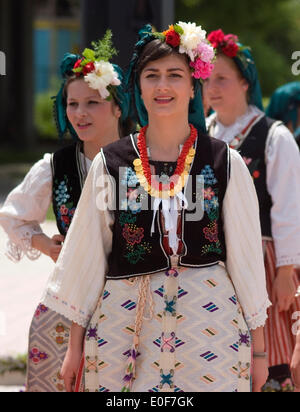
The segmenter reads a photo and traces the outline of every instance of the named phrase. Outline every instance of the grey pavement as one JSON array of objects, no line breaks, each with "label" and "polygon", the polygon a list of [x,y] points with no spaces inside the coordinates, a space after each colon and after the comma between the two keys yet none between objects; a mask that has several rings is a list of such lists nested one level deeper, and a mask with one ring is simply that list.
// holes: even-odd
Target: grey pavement
[{"label": "grey pavement", "polygon": [[[46,256],[41,256],[37,261],[30,261],[26,256],[18,263],[11,262],[5,255],[7,236],[0,226],[0,357],[13,356],[26,353],[28,342],[28,332],[33,315],[41,297],[49,276],[54,267],[54,263]],[[42,226],[45,233],[51,236],[57,233],[55,222],[47,222]]]}]

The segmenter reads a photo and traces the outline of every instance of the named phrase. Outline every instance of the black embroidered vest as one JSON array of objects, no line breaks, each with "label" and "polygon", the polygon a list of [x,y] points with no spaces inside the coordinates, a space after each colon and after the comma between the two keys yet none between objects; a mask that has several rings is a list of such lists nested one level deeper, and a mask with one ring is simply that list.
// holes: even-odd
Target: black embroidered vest
[{"label": "black embroidered vest", "polygon": [[53,209],[56,219],[58,229],[61,234],[65,236],[69,228],[75,212],[82,190],[84,182],[84,176],[85,172],[82,170],[79,155],[80,157],[80,143],[74,143],[57,151],[53,154],[51,163],[53,180],[53,188],[52,201]]},{"label": "black embroidered vest", "polygon": [[[158,272],[171,268],[171,260],[163,247],[162,229],[158,212],[156,216],[154,232],[151,234],[153,215],[151,204],[154,199],[140,187],[133,165],[133,161],[140,156],[133,136],[129,136],[102,149],[101,153],[108,173],[113,177],[116,184],[115,191],[115,218],[113,230],[113,247],[109,258],[107,279],[117,279]],[[196,153],[184,192],[190,206],[188,210],[181,210],[182,230],[182,240],[184,247],[184,252],[179,258],[178,265],[188,267],[203,267],[213,265],[226,260],[226,251],[222,217],[222,205],[228,182],[230,162],[228,146],[222,142],[203,134],[196,141]],[[132,200],[132,193],[137,189],[137,199]]]},{"label": "black embroidered vest", "polygon": [[[265,116],[261,120],[254,125],[242,144],[238,150],[245,162],[252,176],[257,193],[259,204],[261,228],[263,236],[272,237],[271,224],[271,217],[272,199],[267,189],[266,178],[266,171],[265,154],[266,144],[270,129],[276,121]],[[279,121],[278,124],[282,124]]]}]

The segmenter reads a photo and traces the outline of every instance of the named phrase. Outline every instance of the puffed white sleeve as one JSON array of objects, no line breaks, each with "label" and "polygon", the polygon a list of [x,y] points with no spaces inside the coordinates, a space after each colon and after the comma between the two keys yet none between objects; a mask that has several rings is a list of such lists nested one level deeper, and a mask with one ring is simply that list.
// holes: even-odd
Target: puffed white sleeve
[{"label": "puffed white sleeve", "polygon": [[241,156],[234,150],[230,149],[231,167],[230,177],[223,203],[223,215],[225,238],[227,255],[226,266],[228,272],[231,278],[239,301],[243,310],[249,329],[253,330],[264,325],[267,318],[267,308],[271,305],[266,288],[266,279],[263,254],[258,201],[255,188],[250,174]]},{"label": "puffed white sleeve", "polygon": [[274,242],[276,258],[276,267],[287,265],[300,265],[300,156],[298,147],[293,136],[290,132],[283,124],[276,127],[269,137],[266,147],[267,187],[272,199],[271,217],[272,237]]},{"label": "puffed white sleeve", "polygon": [[57,262],[48,282],[42,301],[47,307],[63,315],[67,318],[83,327],[87,326],[103,290],[108,266],[108,259],[112,246],[112,227],[114,220],[111,201],[113,192],[111,180],[105,172],[101,152],[95,158],[88,175],[70,228]]},{"label": "puffed white sleeve", "polygon": [[15,188],[8,196],[0,211],[0,224],[7,234],[9,239],[7,245],[6,255],[12,260],[16,262],[20,261],[25,254],[29,259],[34,260],[40,256],[41,252],[31,247],[31,239],[33,235],[43,233],[40,224],[44,222],[51,202],[52,190],[52,181],[51,158],[51,154],[45,154],[43,159],[37,162],[30,170],[25,177],[22,183]]}]

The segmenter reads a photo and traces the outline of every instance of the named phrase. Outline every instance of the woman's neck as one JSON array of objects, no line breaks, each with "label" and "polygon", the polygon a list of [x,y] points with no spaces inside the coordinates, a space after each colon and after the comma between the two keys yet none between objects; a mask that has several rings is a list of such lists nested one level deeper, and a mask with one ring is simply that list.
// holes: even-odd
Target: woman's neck
[{"label": "woman's neck", "polygon": [[222,111],[217,111],[217,120],[222,124],[225,126],[230,126],[234,124],[237,120],[240,117],[246,114],[248,110],[249,107],[247,102],[243,102],[242,104],[236,105],[236,107],[230,107],[230,110],[226,109]]},{"label": "woman's neck", "polygon": [[113,136],[104,138],[105,137],[102,137],[96,141],[91,141],[83,142],[83,148],[84,154],[89,160],[93,161],[97,154],[100,152],[101,148],[115,141],[119,140],[119,137],[117,133]]},{"label": "woman's neck", "polygon": [[147,145],[150,149],[152,160],[165,161],[177,161],[179,154],[179,148],[182,143],[183,145],[190,135],[190,129],[188,121],[176,121],[172,122],[168,119],[149,119],[149,126],[146,133]]}]

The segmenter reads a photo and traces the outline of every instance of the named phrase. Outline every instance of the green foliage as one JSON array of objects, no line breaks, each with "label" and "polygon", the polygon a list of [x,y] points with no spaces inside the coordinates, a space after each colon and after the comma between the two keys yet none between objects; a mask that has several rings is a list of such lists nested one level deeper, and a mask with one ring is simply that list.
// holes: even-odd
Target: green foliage
[{"label": "green foliage", "polygon": [[25,355],[19,355],[15,358],[9,357],[4,358],[0,358],[0,375],[2,375],[6,373],[7,372],[20,372],[24,374],[26,374],[27,362],[27,354],[23,354]]},{"label": "green foliage", "polygon": [[291,58],[292,52],[299,49],[300,27],[300,0],[243,0],[239,2],[235,0],[188,0],[176,0],[176,21],[194,21],[203,26],[207,32],[221,28],[227,33],[233,33],[238,35],[242,44],[250,46],[257,66],[264,95],[269,95],[280,85],[284,83],[297,80],[291,73],[292,62]]},{"label": "green foliage", "polygon": [[107,61],[111,60],[113,56],[118,54],[117,50],[113,47],[112,38],[112,32],[111,30],[107,30],[102,40],[94,41],[91,43],[94,50],[96,60],[102,60]]},{"label": "green foliage", "polygon": [[51,83],[50,90],[36,94],[35,98],[34,117],[34,122],[38,136],[43,139],[57,139],[57,131],[53,115],[53,102],[52,97],[57,94],[60,87],[60,81],[56,78],[52,78]]}]

